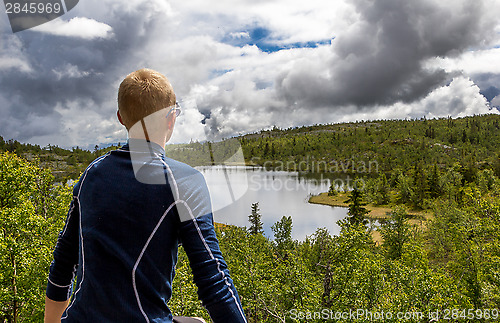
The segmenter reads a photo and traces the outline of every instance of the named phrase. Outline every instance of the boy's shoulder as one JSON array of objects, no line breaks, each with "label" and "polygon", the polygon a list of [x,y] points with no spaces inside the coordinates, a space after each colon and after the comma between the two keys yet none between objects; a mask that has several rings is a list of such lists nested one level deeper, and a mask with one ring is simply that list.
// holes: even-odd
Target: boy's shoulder
[{"label": "boy's shoulder", "polygon": [[200,175],[203,179],[203,176],[200,171],[191,166],[187,164],[165,156],[164,160],[176,178],[193,177],[193,178],[200,177]]}]

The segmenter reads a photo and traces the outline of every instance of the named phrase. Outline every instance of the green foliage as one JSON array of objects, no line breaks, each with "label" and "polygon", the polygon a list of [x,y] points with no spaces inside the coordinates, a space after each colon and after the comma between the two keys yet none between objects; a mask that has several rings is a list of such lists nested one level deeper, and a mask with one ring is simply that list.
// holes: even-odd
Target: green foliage
[{"label": "green foliage", "polygon": [[500,206],[497,200],[493,202],[481,196],[480,191],[470,186],[463,191],[463,207],[458,207],[456,203],[450,201],[437,205],[435,209],[435,218],[431,223],[429,230],[429,237],[432,242],[432,257],[439,266],[446,269],[453,279],[457,289],[469,299],[474,308],[484,308],[488,306],[498,306],[500,302],[500,282],[497,278],[500,273],[500,264],[498,257],[500,250]]},{"label": "green foliage", "polygon": [[366,178],[364,181],[365,183],[363,191],[364,197],[367,202],[371,202],[375,205],[384,205],[389,204],[390,200],[390,196],[391,188],[387,179],[386,175],[383,173],[376,178]]},{"label": "green foliage", "polygon": [[263,224],[261,220],[262,214],[261,216],[260,211],[258,207],[259,203],[260,202],[257,202],[252,204],[251,209],[251,213],[248,218],[249,218],[250,225],[249,229],[248,229],[251,234],[255,235],[260,233],[261,235],[263,232]]},{"label": "green foliage", "polygon": [[34,162],[41,168],[50,169],[54,177],[56,182],[60,182],[64,183],[71,179],[76,179],[83,171],[95,158],[100,156],[111,150],[115,149],[119,146],[111,146],[101,149],[96,145],[93,152],[76,147],[74,147],[70,150],[51,145],[50,144],[42,148],[38,145],[24,144],[12,139],[5,141],[0,135],[0,152],[6,151],[15,153],[18,156]]},{"label": "green foliage", "polygon": [[334,196],[338,195],[338,191],[337,190],[336,185],[333,181],[330,186],[327,194],[329,195],[327,196]]},{"label": "green foliage", "polygon": [[284,322],[290,310],[294,308],[300,310],[313,309],[319,301],[320,291],[317,278],[308,268],[299,256],[293,244],[286,251],[288,255],[286,259],[278,256],[272,242],[263,236],[249,234],[246,230],[235,227],[227,226],[222,228],[218,235],[221,248],[230,269],[232,277],[240,295],[245,312],[249,318],[249,322]]},{"label": "green foliage", "polygon": [[428,188],[427,181],[427,177],[420,162],[415,166],[413,174],[413,189],[410,195],[410,199],[414,207],[422,209],[424,206],[424,202],[427,196]]},{"label": "green foliage", "polygon": [[[238,137],[248,163],[306,172],[366,173],[364,191],[354,188],[349,197],[350,210],[347,220],[340,222],[342,232],[337,236],[331,235],[326,228],[321,228],[303,241],[292,240],[292,217],[284,217],[273,225],[274,242],[262,235],[262,222],[257,202],[252,205],[250,229],[219,225],[217,232],[220,246],[250,322],[303,322],[300,318],[293,318],[292,311],[312,312],[325,309],[335,312],[362,309],[381,312],[423,312],[446,309],[471,310],[500,307],[500,148],[499,115],[487,115],[456,119],[375,121],[311,126],[283,130],[278,128]],[[53,146],[43,148],[0,139],[0,150],[28,156],[34,160],[32,164],[11,153],[0,154],[0,308],[3,321],[41,322],[43,308],[43,294],[51,251],[65,215],[70,196],[67,187],[53,185],[50,171],[41,169],[38,165],[54,168],[68,176],[76,177],[87,162],[106,151],[96,148],[89,153],[77,147],[70,151]],[[187,257],[181,247],[169,307],[178,315],[201,316],[210,321],[209,315],[198,300]],[[169,147],[168,153],[177,154],[195,164],[212,164],[231,156],[237,146],[235,140],[216,143],[194,143]],[[375,204],[389,205],[395,209],[380,229],[383,244],[375,244],[365,225],[365,200]],[[395,208],[394,203],[433,211],[431,217],[418,231],[411,225],[404,208]],[[427,319],[415,317],[405,322],[423,322]],[[370,174],[368,161],[374,162],[371,173],[378,172],[379,177]],[[367,322],[366,318],[348,321]],[[399,322],[395,317],[384,322]],[[310,322],[324,322],[312,318]]]},{"label": "green foliage", "polygon": [[433,165],[431,176],[430,174],[428,181],[429,191],[430,197],[435,198],[439,197],[442,193],[442,190],[439,181],[440,176],[439,171],[437,164]]},{"label": "green foliage", "polygon": [[69,204],[70,192],[69,188],[61,186],[52,186],[53,177],[48,170],[43,170],[11,153],[0,153],[0,307],[2,319],[11,322],[25,321],[30,322],[40,322],[43,318],[43,307],[46,278],[51,258],[51,251],[55,244],[58,230],[62,227],[66,209]]},{"label": "green foliage", "polygon": [[377,192],[376,204],[380,205],[387,204],[388,204],[390,200],[389,196],[390,188],[386,175],[383,172],[379,177],[378,179]]},{"label": "green foliage", "polygon": [[413,197],[413,187],[411,183],[411,178],[403,173],[404,172],[400,172],[398,175],[397,180],[397,186],[398,196],[397,201],[402,204],[409,203],[411,200],[412,195]]},{"label": "green foliage", "polygon": [[281,220],[272,225],[272,230],[274,234],[274,238],[275,238],[274,242],[277,252],[281,257],[285,258],[287,255],[287,251],[293,249],[292,229],[293,225],[291,216],[282,216]]},{"label": "green foliage", "polygon": [[500,152],[498,152],[496,158],[494,158],[493,165],[493,170],[496,176],[500,178]]},{"label": "green foliage", "polygon": [[[377,168],[372,167],[372,172],[390,172],[397,166],[408,169],[422,159],[428,164],[438,164],[446,168],[457,162],[465,162],[462,157],[476,154],[476,159],[493,165],[498,159],[490,153],[500,150],[500,133],[498,129],[499,115],[485,115],[455,119],[445,118],[429,120],[381,120],[350,123],[318,125],[284,129],[276,129],[258,132],[239,137],[246,160],[261,165],[269,165],[268,161],[282,161],[287,170],[317,171],[352,172],[352,165],[343,169],[339,164],[347,160],[352,160],[356,163],[376,162]],[[465,131],[467,140],[461,140]],[[357,173],[366,171],[358,169]]]},{"label": "green foliage", "polygon": [[373,285],[377,276],[375,272],[381,270],[372,268],[380,265],[376,260],[377,256],[371,252],[372,243],[370,235],[361,223],[354,224],[342,222],[340,224],[342,228],[340,236],[324,240],[319,243],[328,243],[322,247],[330,249],[326,252],[324,252],[318,263],[321,268],[320,272],[324,275],[323,284],[322,305],[328,308],[334,308],[340,310],[345,310],[351,308],[372,308],[373,304],[378,296],[377,286]]},{"label": "green foliage", "polygon": [[456,164],[451,167],[440,177],[439,184],[443,192],[446,199],[452,201],[457,201],[458,197],[458,193],[460,188],[462,184],[462,180],[463,176],[458,171],[459,166],[460,165]]},{"label": "green foliage", "polygon": [[[348,219],[339,222],[341,229],[340,236],[331,236],[326,228],[318,229],[315,234],[300,242],[291,240],[292,219],[284,217],[272,226],[276,241],[271,241],[261,235],[252,235],[245,229],[228,226],[221,227],[218,233],[220,244],[241,297],[243,306],[250,322],[299,322],[304,321],[292,313],[311,312],[327,309],[333,312],[363,309],[374,312],[421,312],[424,316],[410,318],[407,322],[427,322],[429,312],[446,309],[464,311],[488,308],[498,308],[500,304],[500,232],[500,206],[498,202],[500,181],[488,165],[474,170],[470,162],[454,162],[448,167],[442,167],[436,163],[426,164],[421,162],[416,165],[396,168],[388,180],[385,175],[366,179],[363,192],[355,185],[348,201],[350,207]],[[418,230],[410,224],[406,208],[396,206],[379,230],[384,242],[377,246],[363,224],[365,212],[362,192],[373,202],[382,204],[382,195],[387,194],[388,203],[402,203],[414,207],[433,207],[433,218]],[[438,137],[438,127],[434,128],[427,135]],[[362,317],[348,322],[365,322],[370,320]],[[326,320],[312,317],[307,321],[322,322]],[[401,322],[395,317],[384,322]],[[448,124],[451,129],[456,126],[452,120]]]},{"label": "green foliage", "polygon": [[410,226],[408,223],[408,215],[405,209],[401,207],[399,207],[389,213],[389,218],[384,220],[381,225],[380,231],[383,238],[383,246],[386,250],[387,254],[390,259],[400,259],[403,253],[403,245],[409,241],[411,237],[410,230]]},{"label": "green foliage", "polygon": [[348,215],[346,218],[349,224],[355,226],[360,224],[364,225],[368,225],[368,221],[365,216],[370,212],[364,207],[366,204],[363,200],[362,193],[360,189],[358,189],[357,185],[354,185],[353,189],[350,194],[348,199],[344,202],[348,204]]},{"label": "green foliage", "polygon": [[172,292],[173,296],[168,305],[174,315],[183,316],[191,316],[202,317],[209,322],[209,313],[202,307],[201,303],[198,299],[197,292],[197,288],[193,281],[193,276],[187,255],[182,247],[179,247],[178,260],[176,266],[176,270],[175,277],[172,284]]}]

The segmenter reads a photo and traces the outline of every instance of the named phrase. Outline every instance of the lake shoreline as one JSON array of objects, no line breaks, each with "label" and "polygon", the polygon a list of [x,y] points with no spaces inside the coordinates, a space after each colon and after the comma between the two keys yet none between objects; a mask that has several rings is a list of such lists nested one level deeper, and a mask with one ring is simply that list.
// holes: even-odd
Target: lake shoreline
[{"label": "lake shoreline", "polygon": [[[314,195],[309,198],[308,202],[312,204],[316,204],[325,205],[336,207],[342,207],[347,208],[348,204],[344,202],[349,198],[348,193],[339,193],[335,196],[328,196],[328,193],[321,193],[318,195]],[[388,219],[388,213],[392,212],[395,206],[389,205],[376,206],[370,203],[364,207],[371,212],[367,216],[367,218],[374,219]],[[414,222],[413,220],[428,220],[431,218],[431,214],[430,214],[424,210],[407,210],[408,214],[411,218],[410,222]]]},{"label": "lake shoreline", "polygon": [[[335,196],[329,196],[327,192],[311,196],[308,201],[311,204],[316,204],[337,207],[348,208],[348,204],[344,202],[348,199],[348,193],[339,193]],[[383,220],[389,218],[388,213],[392,212],[394,207],[389,205],[381,206],[376,206],[370,203],[364,207],[371,212],[366,217],[373,220]],[[407,222],[420,227],[426,227],[425,222],[433,217],[432,215],[422,210],[407,210],[408,214],[411,218]],[[383,239],[379,231],[376,229],[371,232],[374,242],[378,244],[383,244]]]}]

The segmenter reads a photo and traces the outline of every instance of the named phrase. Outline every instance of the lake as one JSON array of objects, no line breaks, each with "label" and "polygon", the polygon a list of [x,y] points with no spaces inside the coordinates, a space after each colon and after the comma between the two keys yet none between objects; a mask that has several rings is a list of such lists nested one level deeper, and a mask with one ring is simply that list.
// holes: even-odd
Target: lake
[{"label": "lake", "polygon": [[249,227],[248,216],[251,212],[252,203],[259,202],[260,212],[264,226],[264,236],[273,238],[271,226],[285,215],[292,217],[293,224],[292,237],[297,240],[304,240],[306,236],[311,235],[320,227],[326,227],[330,233],[336,235],[340,234],[340,227],[335,223],[346,216],[348,208],[335,207],[313,204],[308,204],[309,195],[328,191],[331,180],[321,175],[315,178],[303,176],[296,172],[270,171],[257,167],[235,166],[205,166],[196,168],[205,176],[212,200],[215,222]]}]

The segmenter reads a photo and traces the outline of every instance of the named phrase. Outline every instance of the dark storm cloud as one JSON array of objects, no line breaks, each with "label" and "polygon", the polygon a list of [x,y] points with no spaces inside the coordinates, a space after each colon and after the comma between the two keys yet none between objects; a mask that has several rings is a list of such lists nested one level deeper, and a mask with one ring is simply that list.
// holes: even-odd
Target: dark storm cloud
[{"label": "dark storm cloud", "polygon": [[[90,39],[59,36],[28,30],[13,35],[6,25],[2,25],[0,41],[16,44],[18,52],[23,54],[23,59],[31,68],[30,72],[21,71],[17,68],[0,68],[0,97],[9,105],[1,108],[9,117],[0,121],[1,134],[23,141],[32,137],[54,133],[61,127],[60,120],[54,110],[58,105],[63,110],[68,102],[82,102],[82,107],[94,109],[102,114],[104,118],[113,114],[116,107],[116,83],[135,67],[140,68],[145,60],[133,56],[134,50],[142,47],[149,40],[143,31],[148,28],[159,18],[154,12],[147,15],[137,11],[125,11],[112,10],[103,22],[113,27],[113,36],[108,38],[98,38]],[[34,120],[42,120],[51,115],[53,126],[49,127],[33,124],[28,117]],[[71,19],[65,16],[65,20]]]},{"label": "dark storm cloud", "polygon": [[471,0],[451,2],[445,5],[437,1],[358,0],[354,2],[360,20],[344,33],[340,34],[332,43],[332,51],[326,66],[326,71],[321,69],[322,65],[312,68],[297,63],[292,70],[282,74],[276,81],[277,93],[291,103],[299,102],[312,107],[319,106],[352,105],[363,107],[392,104],[396,102],[413,102],[424,97],[433,90],[449,82],[456,73],[447,73],[441,69],[428,70],[423,65],[428,58],[456,56],[471,47],[484,45],[489,38],[493,37],[496,20],[489,18],[488,9],[482,1]]},{"label": "dark storm cloud", "polygon": [[479,74],[472,77],[474,81],[481,89],[481,94],[491,103],[492,100],[500,94],[500,74],[486,73],[484,74]]}]

